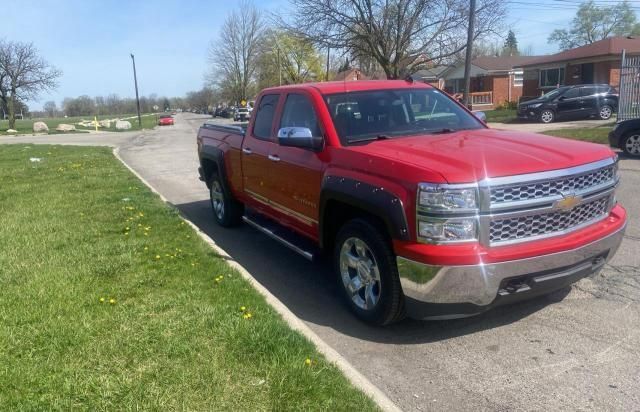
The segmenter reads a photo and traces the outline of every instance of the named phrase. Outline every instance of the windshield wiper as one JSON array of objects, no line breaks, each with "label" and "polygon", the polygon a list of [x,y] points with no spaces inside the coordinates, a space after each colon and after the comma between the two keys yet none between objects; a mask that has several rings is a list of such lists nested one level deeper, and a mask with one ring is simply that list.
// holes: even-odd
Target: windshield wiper
[{"label": "windshield wiper", "polygon": [[374,137],[363,138],[361,139],[349,140],[349,144],[354,143],[364,142],[368,141],[381,140],[386,140],[391,138],[388,135],[380,134]]},{"label": "windshield wiper", "polygon": [[452,133],[457,131],[456,129],[446,128],[441,128],[443,129],[439,129],[431,131],[427,131],[427,133],[434,134],[443,134]]}]

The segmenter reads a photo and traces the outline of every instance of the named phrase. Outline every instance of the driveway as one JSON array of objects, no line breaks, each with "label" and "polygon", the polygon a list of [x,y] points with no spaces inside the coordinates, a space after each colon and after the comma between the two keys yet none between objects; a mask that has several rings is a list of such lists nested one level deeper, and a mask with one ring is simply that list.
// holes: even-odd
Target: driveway
[{"label": "driveway", "polygon": [[536,122],[526,122],[500,123],[492,122],[487,124],[492,128],[506,130],[511,130],[533,132],[543,132],[551,130],[555,130],[569,128],[579,128],[600,127],[613,124],[615,120],[615,119],[608,120],[586,120],[564,121],[560,121],[547,124]]},{"label": "driveway", "polygon": [[151,131],[110,134],[1,138],[3,142],[75,143],[117,145],[124,160],[136,170],[252,274],[324,340],[347,359],[404,410],[640,410],[640,252],[640,193],[640,160],[621,160],[622,181],[618,198],[627,208],[631,218],[625,239],[615,259],[595,278],[582,280],[573,286],[536,300],[497,309],[477,317],[452,321],[423,322],[410,320],[385,328],[370,327],[357,321],[340,301],[326,263],[311,263],[246,226],[231,230],[222,229],[213,223],[206,187],[197,176],[196,132],[205,117],[186,113],[178,115],[176,125]]}]

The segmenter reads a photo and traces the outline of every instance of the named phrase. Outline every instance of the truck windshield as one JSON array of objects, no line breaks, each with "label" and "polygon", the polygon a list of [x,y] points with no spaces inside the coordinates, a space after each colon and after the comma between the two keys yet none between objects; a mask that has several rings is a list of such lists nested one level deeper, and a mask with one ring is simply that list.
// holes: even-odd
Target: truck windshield
[{"label": "truck windshield", "polygon": [[429,88],[419,89],[380,90],[350,92],[328,95],[325,100],[342,143],[346,145],[366,141],[413,135],[428,135],[462,130],[483,128],[482,123],[462,108],[440,90]]}]

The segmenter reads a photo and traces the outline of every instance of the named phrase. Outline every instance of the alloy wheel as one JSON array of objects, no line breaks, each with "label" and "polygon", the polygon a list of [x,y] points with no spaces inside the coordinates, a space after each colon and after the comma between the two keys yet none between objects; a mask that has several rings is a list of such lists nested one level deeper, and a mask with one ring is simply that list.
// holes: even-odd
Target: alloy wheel
[{"label": "alloy wheel", "polygon": [[355,305],[364,310],[372,310],[380,300],[381,289],[380,280],[380,271],[374,255],[368,245],[362,240],[355,237],[351,237],[344,242],[341,249],[339,261],[341,278],[345,288]]},{"label": "alloy wheel", "polygon": [[552,120],[553,122],[553,113],[550,111],[546,110],[541,113],[541,119],[543,123],[550,123]]},{"label": "alloy wheel", "polygon": [[636,156],[640,155],[640,135],[632,135],[627,138],[625,142],[625,151],[630,154]]},{"label": "alloy wheel", "polygon": [[610,118],[612,114],[612,110],[609,106],[605,106],[600,109],[600,118],[604,120],[606,120]]},{"label": "alloy wheel", "polygon": [[218,180],[214,180],[211,184],[211,200],[214,212],[219,221],[224,218],[224,197],[223,193],[222,188]]}]

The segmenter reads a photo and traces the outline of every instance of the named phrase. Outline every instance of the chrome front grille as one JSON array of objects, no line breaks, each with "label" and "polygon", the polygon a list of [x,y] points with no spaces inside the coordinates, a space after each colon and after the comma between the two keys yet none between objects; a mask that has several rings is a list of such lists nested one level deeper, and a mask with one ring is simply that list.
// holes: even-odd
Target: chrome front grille
[{"label": "chrome front grille", "polygon": [[564,233],[585,224],[606,216],[609,210],[610,196],[605,196],[582,204],[566,212],[555,211],[537,214],[514,217],[509,217],[499,218],[490,222],[489,239],[491,243],[508,242],[522,240],[530,240],[538,237]]},{"label": "chrome front grille", "polygon": [[588,190],[614,182],[615,178],[615,165],[610,165],[605,167],[585,173],[552,180],[533,182],[528,182],[511,185],[505,185],[491,188],[490,195],[490,201],[492,205],[498,205],[512,202],[516,202],[539,199]]}]

